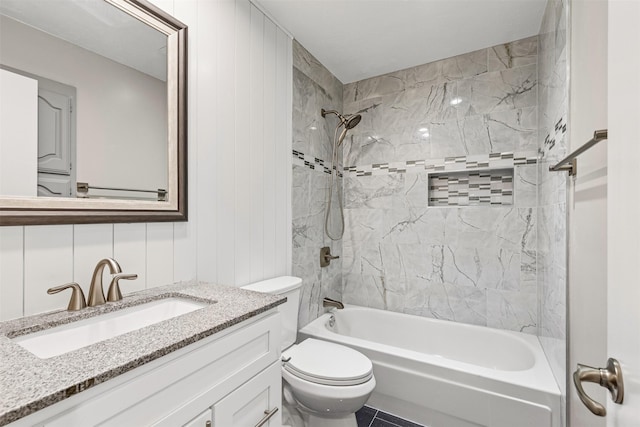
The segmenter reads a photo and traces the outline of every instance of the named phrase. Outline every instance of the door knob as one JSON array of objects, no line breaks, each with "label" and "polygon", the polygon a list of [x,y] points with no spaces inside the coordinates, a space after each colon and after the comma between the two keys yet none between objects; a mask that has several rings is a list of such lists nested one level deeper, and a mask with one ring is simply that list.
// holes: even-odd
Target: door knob
[{"label": "door knob", "polygon": [[606,368],[595,368],[580,364],[577,365],[577,369],[573,374],[573,379],[579,398],[588,409],[597,416],[606,416],[606,408],[601,404],[595,401],[586,394],[582,386],[582,382],[591,382],[596,383],[609,390],[613,401],[618,404],[622,404],[624,397],[624,388],[622,372],[619,362],[615,359],[609,357]]}]

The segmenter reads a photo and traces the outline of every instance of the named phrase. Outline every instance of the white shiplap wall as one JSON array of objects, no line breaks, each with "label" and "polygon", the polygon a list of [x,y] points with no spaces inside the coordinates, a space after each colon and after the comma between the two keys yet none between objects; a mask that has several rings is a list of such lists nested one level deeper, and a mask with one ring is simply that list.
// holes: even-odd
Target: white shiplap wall
[{"label": "white shiplap wall", "polygon": [[0,321],[64,307],[70,296],[66,293],[50,296],[45,293],[49,287],[72,281],[80,282],[86,294],[93,267],[99,259],[110,256],[118,259],[124,271],[140,274],[137,281],[123,283],[123,292],[143,289],[182,280],[196,279],[237,286],[291,272],[291,113],[292,67],[291,38],[247,0],[152,0],[155,4],[189,25],[189,223],[110,224],[13,227],[0,227]]},{"label": "white shiplap wall", "polygon": [[292,43],[288,36],[252,4],[243,0],[223,0],[219,1],[200,1],[198,12],[199,43],[205,40],[211,41],[198,49],[199,75],[198,109],[199,137],[200,141],[217,141],[213,144],[200,143],[197,161],[198,177],[197,200],[200,205],[198,221],[198,278],[223,284],[240,285],[291,272],[291,173]]},{"label": "white shiplap wall", "polygon": [[[123,293],[161,285],[175,281],[195,278],[195,264],[184,256],[193,250],[194,244],[184,233],[189,226],[185,224],[161,223],[145,224],[110,224],[10,227],[0,227],[0,316],[3,320],[66,307],[70,294],[47,295],[46,290],[50,287],[73,281],[80,283],[86,295],[94,266],[101,258],[112,257],[118,260],[124,272],[137,273],[140,277],[135,281],[122,282]],[[175,268],[178,263],[184,263],[180,268]]]}]

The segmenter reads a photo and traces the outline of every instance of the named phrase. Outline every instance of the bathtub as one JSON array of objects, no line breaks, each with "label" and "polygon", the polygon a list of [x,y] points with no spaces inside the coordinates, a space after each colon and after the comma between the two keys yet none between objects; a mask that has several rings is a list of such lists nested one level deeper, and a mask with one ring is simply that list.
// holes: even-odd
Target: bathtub
[{"label": "bathtub", "polygon": [[348,305],[342,310],[332,310],[299,330],[299,340],[312,337],[346,345],[367,355],[373,363],[377,386],[368,402],[373,407],[431,427],[560,427],[561,398],[559,390],[537,338],[526,334]]}]

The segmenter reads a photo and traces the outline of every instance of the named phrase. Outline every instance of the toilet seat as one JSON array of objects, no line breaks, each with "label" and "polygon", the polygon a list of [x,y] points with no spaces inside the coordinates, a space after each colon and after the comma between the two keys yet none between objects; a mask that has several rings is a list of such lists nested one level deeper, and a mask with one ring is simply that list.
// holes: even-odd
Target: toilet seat
[{"label": "toilet seat", "polygon": [[283,367],[286,371],[297,378],[318,384],[332,386],[351,386],[365,383],[371,379],[373,375],[372,363],[367,357],[357,351],[345,346],[325,341],[309,338],[300,343],[291,347],[282,353]]}]

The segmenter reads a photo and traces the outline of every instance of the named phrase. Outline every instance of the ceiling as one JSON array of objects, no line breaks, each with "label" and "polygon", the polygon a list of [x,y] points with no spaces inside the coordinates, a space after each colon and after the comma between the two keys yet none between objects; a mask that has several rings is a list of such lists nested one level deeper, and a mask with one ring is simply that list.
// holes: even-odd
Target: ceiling
[{"label": "ceiling", "polygon": [[134,18],[117,8],[102,0],[85,0],[81,1],[65,0],[0,0],[0,13],[61,39],[166,82],[166,51],[167,37],[162,33]]},{"label": "ceiling", "polygon": [[545,6],[547,0],[254,0],[339,79],[344,84],[434,61],[538,34]]}]

